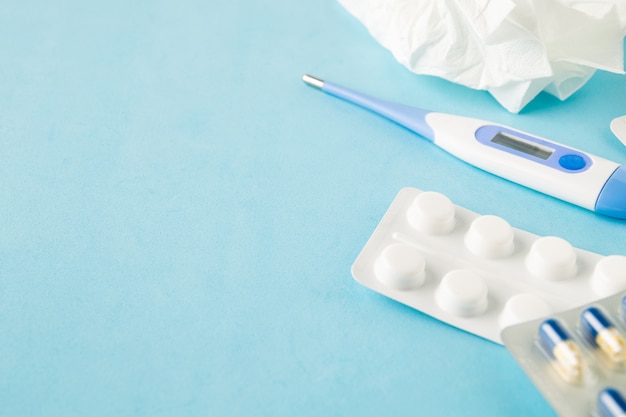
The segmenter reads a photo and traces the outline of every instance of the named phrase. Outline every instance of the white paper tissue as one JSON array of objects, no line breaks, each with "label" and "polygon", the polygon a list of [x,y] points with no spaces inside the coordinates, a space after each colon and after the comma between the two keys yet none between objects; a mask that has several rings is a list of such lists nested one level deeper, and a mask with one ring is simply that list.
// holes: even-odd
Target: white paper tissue
[{"label": "white paper tissue", "polygon": [[488,90],[507,110],[517,113],[542,90],[564,100],[585,84],[597,69],[623,74],[624,60],[623,38],[626,33],[626,0],[338,0],[346,9],[364,24],[375,39],[390,51],[398,61],[415,73],[433,75],[476,89]]}]

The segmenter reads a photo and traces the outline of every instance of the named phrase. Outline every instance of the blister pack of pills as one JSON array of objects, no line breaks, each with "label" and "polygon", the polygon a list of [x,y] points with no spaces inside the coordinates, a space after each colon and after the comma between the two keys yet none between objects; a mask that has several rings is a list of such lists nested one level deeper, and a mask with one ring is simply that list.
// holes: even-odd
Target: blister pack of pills
[{"label": "blister pack of pills", "polygon": [[501,334],[507,348],[554,409],[562,417],[625,417],[626,411],[626,292],[580,307],[547,317],[508,327]]},{"label": "blister pack of pills", "polygon": [[626,289],[626,257],[620,255],[604,256],[574,247],[564,239],[553,236],[542,237],[513,227],[504,219],[491,215],[481,215],[454,204],[445,195],[435,192],[424,192],[414,188],[405,188],[400,191],[352,266],[352,274],[357,281],[375,291],[447,323],[495,342],[501,343],[500,330],[506,326],[563,311],[597,300]]}]

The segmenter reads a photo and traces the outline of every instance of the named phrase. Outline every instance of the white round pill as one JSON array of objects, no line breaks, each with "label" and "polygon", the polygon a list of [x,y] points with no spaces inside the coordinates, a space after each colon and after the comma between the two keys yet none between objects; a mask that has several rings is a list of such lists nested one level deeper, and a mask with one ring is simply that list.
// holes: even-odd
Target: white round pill
[{"label": "white round pill", "polygon": [[493,259],[508,257],[513,253],[514,247],[514,233],[512,228],[507,221],[499,217],[491,215],[486,215],[478,217],[474,220],[465,236],[465,244],[469,251],[476,255],[484,258]]},{"label": "white round pill", "polygon": [[626,291],[626,256],[616,255],[611,255],[600,260],[596,265],[590,282],[593,290],[598,294],[602,296],[608,296],[622,291]]},{"label": "white round pill", "polygon": [[400,290],[405,290],[421,286],[424,282],[425,278],[425,259],[418,249],[410,245],[402,243],[395,243],[386,247],[374,263],[374,271],[375,275],[379,281],[392,288]]},{"label": "white round pill", "polygon": [[436,301],[440,308],[447,312],[457,316],[468,317],[482,314],[487,309],[488,301],[488,287],[481,277],[470,270],[464,269],[457,269],[449,272],[443,277],[436,291],[435,295]]},{"label": "white round pill", "polygon": [[501,329],[508,326],[550,315],[552,313],[552,309],[548,303],[542,298],[536,295],[528,293],[522,293],[512,297],[507,301],[499,318],[499,324]]},{"label": "white round pill", "polygon": [[428,234],[446,234],[453,230],[455,223],[455,207],[448,197],[438,192],[423,192],[416,197],[407,211],[407,219],[410,225],[421,232]]},{"label": "white round pill", "polygon": [[549,280],[564,280],[572,277],[577,274],[576,252],[569,242],[561,238],[552,236],[548,236],[540,238],[533,243],[526,258],[526,267],[534,276]]}]

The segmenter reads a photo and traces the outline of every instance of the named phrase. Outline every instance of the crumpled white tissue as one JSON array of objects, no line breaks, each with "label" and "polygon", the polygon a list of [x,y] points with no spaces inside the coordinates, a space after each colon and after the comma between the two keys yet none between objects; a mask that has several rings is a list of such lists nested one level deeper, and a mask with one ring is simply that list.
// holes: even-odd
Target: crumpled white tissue
[{"label": "crumpled white tissue", "polygon": [[511,112],[517,113],[539,93],[545,91],[564,100],[585,84],[597,69],[618,73],[624,73],[624,53],[623,40],[626,33],[626,0],[338,0],[346,9],[364,24],[374,38],[391,52],[398,61],[415,73],[434,75],[475,89],[488,90],[501,105]]}]

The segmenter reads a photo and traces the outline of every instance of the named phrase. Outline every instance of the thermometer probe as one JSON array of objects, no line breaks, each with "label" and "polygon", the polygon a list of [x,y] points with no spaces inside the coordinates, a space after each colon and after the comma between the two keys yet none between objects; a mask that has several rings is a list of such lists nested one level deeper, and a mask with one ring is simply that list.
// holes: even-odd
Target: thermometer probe
[{"label": "thermometer probe", "polygon": [[309,75],[305,75],[301,78],[306,83],[328,94],[358,105],[381,115],[420,135],[451,154],[468,163],[486,171],[519,184],[610,217],[626,219],[626,167],[614,162],[567,146],[553,141],[491,122],[467,117],[429,111],[382,100]]}]

